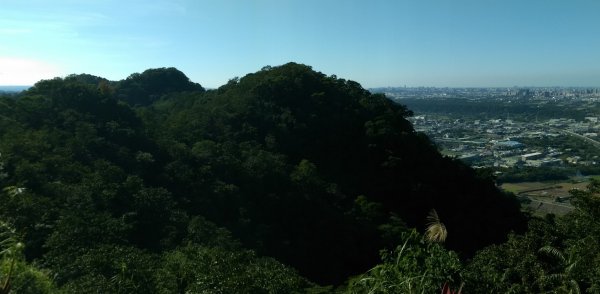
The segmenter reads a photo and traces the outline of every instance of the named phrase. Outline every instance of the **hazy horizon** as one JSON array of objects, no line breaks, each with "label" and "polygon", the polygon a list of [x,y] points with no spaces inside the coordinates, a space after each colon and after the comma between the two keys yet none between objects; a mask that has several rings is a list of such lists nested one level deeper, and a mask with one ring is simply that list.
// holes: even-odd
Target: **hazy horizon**
[{"label": "hazy horizon", "polygon": [[[484,85],[468,86],[450,86],[428,85],[393,85],[375,86],[367,87],[364,85],[362,86],[366,89],[372,89],[395,88],[436,88],[440,89],[447,88],[452,89],[471,88],[475,89],[480,88],[600,88],[600,86],[592,86],[554,85],[514,85],[488,86]],[[33,86],[37,81],[31,84],[14,84],[0,85],[0,90],[8,88],[28,88]],[[214,87],[207,87],[203,85],[201,81],[191,81],[201,84],[204,88],[209,89],[216,89],[221,86],[226,84],[226,82],[221,85]],[[47,79],[57,78],[55,77],[62,78],[72,74],[68,74],[61,76],[50,77]],[[86,73],[85,74],[90,74],[95,76],[99,76],[91,73]],[[120,80],[109,80],[115,82]],[[76,75],[77,73],[71,73]],[[78,73],[83,75],[84,73]],[[329,74],[328,72],[323,74]],[[246,74],[250,74],[250,72]]]}]

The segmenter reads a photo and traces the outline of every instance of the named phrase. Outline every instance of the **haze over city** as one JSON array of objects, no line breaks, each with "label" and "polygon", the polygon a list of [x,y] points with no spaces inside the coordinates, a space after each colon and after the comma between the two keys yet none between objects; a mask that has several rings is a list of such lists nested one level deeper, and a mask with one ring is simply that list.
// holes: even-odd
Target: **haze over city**
[{"label": "haze over city", "polygon": [[278,65],[291,61],[310,65],[316,70],[354,80],[366,87],[398,86],[474,87],[549,86],[600,86],[600,42],[597,37],[600,33],[597,15],[600,8],[600,2],[580,0],[572,1],[433,1],[278,1],[274,0],[240,1],[157,0],[143,1],[3,0],[0,17],[0,85],[30,85],[39,80],[76,73],[89,73],[116,81],[151,67],[176,67],[187,74],[191,80],[209,88],[218,87],[234,77],[253,72],[266,65]]}]

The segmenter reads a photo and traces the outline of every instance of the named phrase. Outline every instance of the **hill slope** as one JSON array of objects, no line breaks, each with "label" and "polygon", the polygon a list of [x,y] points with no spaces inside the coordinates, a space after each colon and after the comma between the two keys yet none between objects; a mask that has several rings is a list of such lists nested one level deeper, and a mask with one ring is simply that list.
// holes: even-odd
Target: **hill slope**
[{"label": "hill slope", "polygon": [[[188,174],[198,174],[197,168],[204,165],[221,168],[214,174],[235,188],[236,202],[226,201],[225,206],[235,203],[251,216],[249,221],[237,212],[231,212],[226,219],[217,214],[212,218],[238,234],[250,246],[262,252],[269,253],[308,272],[313,266],[311,260],[335,259],[342,264],[336,270],[317,266],[329,273],[352,268],[347,263],[360,258],[385,243],[377,228],[389,222],[389,215],[397,215],[411,226],[421,227],[429,210],[435,208],[445,222],[450,233],[447,243],[452,248],[467,255],[488,244],[502,241],[510,230],[522,228],[524,219],[515,200],[502,194],[490,180],[478,179],[473,171],[463,164],[441,156],[426,137],[415,132],[405,118],[411,112],[380,95],[373,95],[354,82],[323,75],[307,66],[291,63],[283,66],[263,69],[205,94],[176,95],[156,104],[145,113],[156,118],[162,113],[164,118],[157,121],[156,138],[169,138],[169,146],[184,146],[190,154],[178,160],[193,170]],[[208,193],[185,184],[193,181],[185,180],[176,185],[186,191],[197,191],[200,196]],[[300,170],[311,173],[308,182],[298,182],[294,175]],[[367,208],[356,205],[368,205],[368,215],[351,215]],[[346,248],[339,244],[354,244],[360,248]],[[302,202],[289,207],[292,198]],[[191,163],[195,160],[208,160],[206,163]],[[252,245],[253,240],[260,240],[261,245]],[[366,262],[357,260],[358,269]],[[251,235],[254,230],[266,235]],[[336,261],[331,260],[325,263],[333,266]],[[278,228],[264,231],[261,227]],[[306,228],[296,232],[293,227]],[[282,239],[290,245],[281,245]],[[211,214],[200,209],[200,213]],[[363,226],[355,223],[359,219]]]},{"label": "hill slope", "polygon": [[[26,231],[27,258],[37,260],[56,273],[58,286],[79,290],[92,281],[104,281],[109,292],[119,271],[113,260],[129,260],[132,274],[121,277],[133,286],[143,284],[147,293],[164,286],[158,277],[148,278],[149,272],[177,275],[171,267],[175,257],[197,265],[207,255],[242,267],[236,279],[248,274],[243,267],[258,263],[266,277],[283,268],[281,279],[268,282],[274,287],[304,287],[309,284],[277,261],[298,270],[301,275],[321,284],[337,284],[379,262],[378,250],[397,245],[401,234],[410,227],[422,228],[429,210],[436,209],[449,230],[447,246],[466,256],[489,244],[503,241],[509,231],[523,229],[524,219],[514,198],[502,194],[490,180],[478,178],[473,170],[459,162],[441,156],[426,136],[416,133],[406,118],[411,112],[381,95],[373,95],[355,82],[324,75],[304,65],[292,63],[277,67],[267,67],[208,92],[175,69],[149,70],[115,83],[88,74],[40,82],[17,98],[3,98],[0,102],[0,149],[4,171],[1,185],[24,188],[18,198],[3,192],[0,216],[14,225],[18,231]],[[191,285],[207,276],[181,276]],[[257,280],[249,277],[244,287],[252,287]],[[278,259],[262,260],[253,253]]]}]

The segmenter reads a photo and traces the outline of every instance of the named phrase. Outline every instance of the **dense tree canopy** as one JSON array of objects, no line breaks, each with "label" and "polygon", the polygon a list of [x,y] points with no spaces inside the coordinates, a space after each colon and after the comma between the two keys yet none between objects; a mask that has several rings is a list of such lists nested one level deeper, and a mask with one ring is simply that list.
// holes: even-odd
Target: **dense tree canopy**
[{"label": "dense tree canopy", "polygon": [[199,84],[191,82],[185,74],[174,68],[159,68],[155,69],[149,69],[141,73],[135,73],[131,75],[126,79],[116,83],[116,97],[132,105],[148,105],[159,99],[164,95],[169,93],[187,91],[194,91],[203,92],[204,90]]},{"label": "dense tree canopy", "polygon": [[[40,82],[17,97],[0,97],[0,121],[1,185],[0,218],[23,234],[25,259],[51,272],[57,287],[69,292],[152,293],[202,293],[208,290],[225,293],[281,293],[328,290],[317,285],[341,285],[350,277],[370,269],[380,262],[379,249],[394,250],[414,227],[422,231],[429,211],[435,208],[449,231],[446,247],[466,259],[485,246],[505,241],[509,232],[525,230],[525,219],[515,198],[499,191],[490,179],[478,177],[472,169],[457,161],[441,156],[427,137],[414,131],[406,118],[412,112],[381,95],[370,93],[355,82],[324,75],[304,65],[292,63],[277,67],[267,67],[208,92],[174,68],[151,69],[115,83],[89,75],[74,75]],[[417,252],[437,252],[448,264],[458,262],[457,255],[437,245]]]}]

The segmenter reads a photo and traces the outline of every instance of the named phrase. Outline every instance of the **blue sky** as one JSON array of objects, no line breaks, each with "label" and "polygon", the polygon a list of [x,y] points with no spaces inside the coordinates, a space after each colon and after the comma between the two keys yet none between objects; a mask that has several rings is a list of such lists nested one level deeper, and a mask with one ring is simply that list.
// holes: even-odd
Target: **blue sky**
[{"label": "blue sky", "polygon": [[192,80],[210,88],[218,87],[231,78],[256,71],[266,65],[278,65],[291,61],[310,65],[316,70],[359,82],[366,87],[389,86],[551,86],[600,86],[600,0],[388,0],[355,1],[351,0],[101,0],[0,0],[0,85],[31,84],[39,79],[76,73],[88,73],[116,80],[125,78],[132,73],[155,67],[177,67],[188,75]]}]

